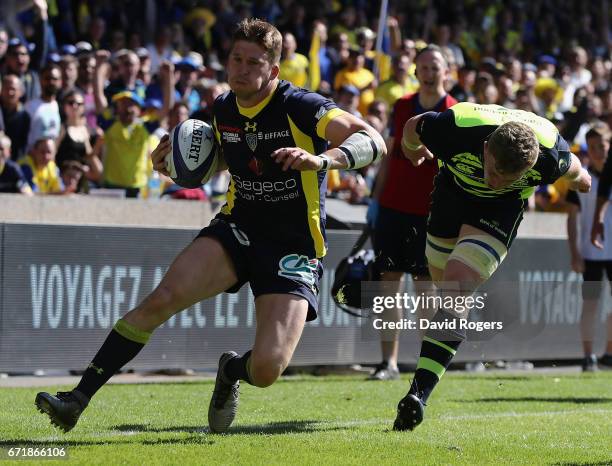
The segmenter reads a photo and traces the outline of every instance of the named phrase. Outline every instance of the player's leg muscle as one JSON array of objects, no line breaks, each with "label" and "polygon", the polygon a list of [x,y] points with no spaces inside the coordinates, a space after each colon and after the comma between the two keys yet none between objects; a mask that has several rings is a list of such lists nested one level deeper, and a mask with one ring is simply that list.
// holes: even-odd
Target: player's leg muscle
[{"label": "player's leg muscle", "polygon": [[430,273],[432,281],[437,284],[443,280],[444,270],[455,245],[457,240],[456,238],[442,238],[429,234],[428,233],[425,253],[427,258]]},{"label": "player's leg muscle", "polygon": [[257,326],[255,340],[249,363],[249,374],[252,384],[261,387],[266,387],[274,383],[288,365],[301,336],[304,326],[308,309],[308,302],[300,296],[289,294],[265,294],[258,297],[255,302]]},{"label": "player's leg muscle", "polygon": [[181,311],[202,300],[216,295],[226,290],[236,283],[237,279],[233,264],[228,254],[217,240],[209,237],[201,237],[196,239],[190,244],[178,255],[157,287],[141,304],[123,317],[127,322],[145,331],[152,331],[176,313]]}]

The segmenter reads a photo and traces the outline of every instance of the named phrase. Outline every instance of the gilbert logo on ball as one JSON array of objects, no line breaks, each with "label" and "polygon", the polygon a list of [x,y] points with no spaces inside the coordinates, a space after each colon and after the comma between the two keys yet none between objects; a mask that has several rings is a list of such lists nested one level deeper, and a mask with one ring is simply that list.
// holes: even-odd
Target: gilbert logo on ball
[{"label": "gilbert logo on ball", "polygon": [[166,157],[166,166],[172,180],[180,186],[187,188],[195,188],[207,182],[216,171],[218,160],[218,153],[212,127],[203,121],[195,119],[189,119],[180,123],[170,132],[171,150]]}]

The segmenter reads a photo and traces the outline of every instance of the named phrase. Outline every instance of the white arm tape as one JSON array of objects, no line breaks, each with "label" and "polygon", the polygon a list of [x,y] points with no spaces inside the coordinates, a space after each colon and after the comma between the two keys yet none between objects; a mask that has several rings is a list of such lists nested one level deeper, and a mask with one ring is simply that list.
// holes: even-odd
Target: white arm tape
[{"label": "white arm tape", "polygon": [[365,130],[361,130],[348,137],[338,148],[343,151],[347,160],[348,169],[358,169],[366,166],[379,159],[382,152],[380,147],[378,147],[377,143]]}]

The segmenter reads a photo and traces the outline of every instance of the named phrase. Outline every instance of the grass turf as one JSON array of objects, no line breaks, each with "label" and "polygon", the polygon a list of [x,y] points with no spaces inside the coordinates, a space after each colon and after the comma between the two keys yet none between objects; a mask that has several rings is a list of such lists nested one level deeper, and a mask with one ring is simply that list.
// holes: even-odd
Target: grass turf
[{"label": "grass turf", "polygon": [[110,385],[100,391],[71,433],[63,434],[51,426],[47,418],[35,410],[33,400],[40,388],[0,388],[0,447],[5,448],[17,444],[32,447],[68,446],[69,464],[243,464],[247,465],[294,464],[377,464],[526,464],[587,465],[612,464],[612,372],[595,374],[515,375],[490,375],[446,374],[429,401],[424,422],[415,432],[394,432],[390,429],[398,400],[405,394],[410,376],[405,374],[400,382],[367,382],[355,377],[303,377],[283,380],[264,390],[245,385],[241,389],[241,404],[237,419],[229,434],[214,435],[207,432],[207,408],[213,382],[124,385]]}]

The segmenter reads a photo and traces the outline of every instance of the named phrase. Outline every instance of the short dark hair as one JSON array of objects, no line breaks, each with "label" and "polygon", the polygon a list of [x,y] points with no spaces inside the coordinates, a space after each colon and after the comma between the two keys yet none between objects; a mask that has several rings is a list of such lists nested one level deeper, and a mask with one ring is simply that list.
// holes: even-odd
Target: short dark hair
[{"label": "short dark hair", "polygon": [[603,123],[597,123],[591,126],[591,127],[588,131],[585,136],[585,141],[592,138],[599,137],[605,140],[609,140],[611,136],[610,128],[606,123],[602,122]]},{"label": "short dark hair", "polygon": [[490,136],[488,142],[488,147],[495,160],[495,169],[501,173],[514,174],[522,171],[533,166],[537,160],[539,153],[539,143],[536,135],[532,129],[524,123],[516,122],[508,122],[499,126]]},{"label": "short dark hair", "polygon": [[237,28],[232,37],[232,49],[237,41],[244,41],[254,43],[264,48],[272,64],[278,64],[280,60],[282,47],[282,35],[276,27],[265,21],[254,18],[246,18],[239,23]]},{"label": "short dark hair", "polygon": [[419,50],[416,55],[414,60],[415,64],[419,59],[419,57],[426,53],[439,53],[441,56],[446,66],[448,67],[448,63],[442,49],[438,46],[434,44],[428,44],[427,46]]}]

